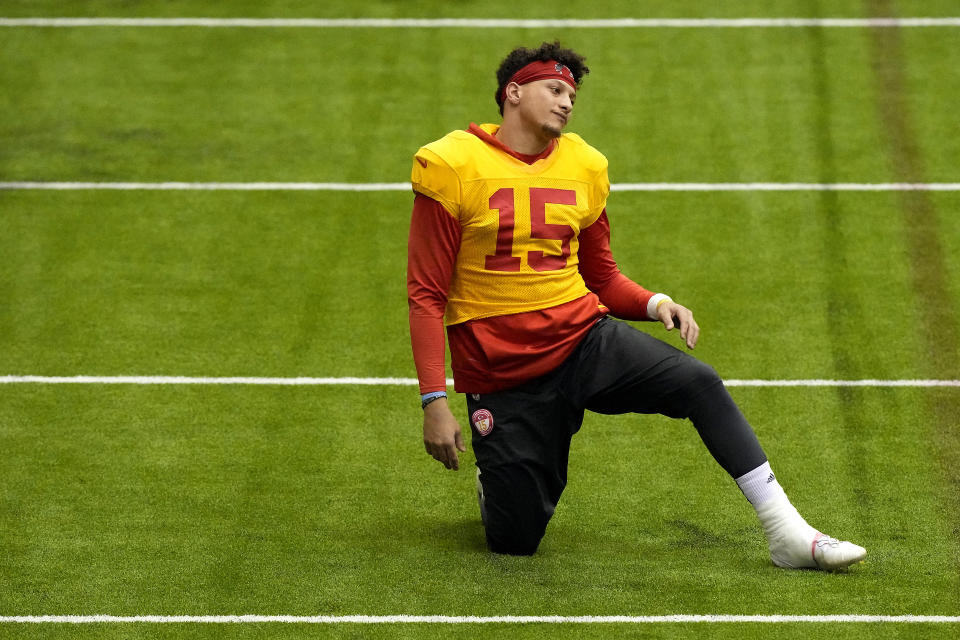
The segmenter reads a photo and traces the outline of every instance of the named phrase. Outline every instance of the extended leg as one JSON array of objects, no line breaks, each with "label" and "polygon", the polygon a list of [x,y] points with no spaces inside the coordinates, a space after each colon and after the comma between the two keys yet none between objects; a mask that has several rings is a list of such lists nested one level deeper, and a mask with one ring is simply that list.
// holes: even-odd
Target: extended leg
[{"label": "extended leg", "polygon": [[774,475],[753,430],[730,396],[716,372],[709,366],[682,352],[622,323],[606,322],[588,337],[581,369],[576,387],[584,394],[586,408],[603,413],[659,413],[676,418],[690,418],[711,455],[733,478],[754,507],[767,537],[772,561],[780,567],[836,569],[861,561],[867,552],[862,547],[826,536],[807,524],[790,502]]}]

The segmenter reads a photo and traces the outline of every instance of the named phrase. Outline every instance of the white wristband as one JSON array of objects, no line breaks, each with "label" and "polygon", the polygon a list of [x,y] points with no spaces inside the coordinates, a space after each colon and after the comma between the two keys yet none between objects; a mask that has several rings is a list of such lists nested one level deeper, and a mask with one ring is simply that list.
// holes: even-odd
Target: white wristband
[{"label": "white wristband", "polygon": [[657,293],[649,299],[646,309],[646,313],[649,319],[654,320],[658,320],[657,308],[660,303],[666,301],[673,301],[671,297],[662,293]]}]

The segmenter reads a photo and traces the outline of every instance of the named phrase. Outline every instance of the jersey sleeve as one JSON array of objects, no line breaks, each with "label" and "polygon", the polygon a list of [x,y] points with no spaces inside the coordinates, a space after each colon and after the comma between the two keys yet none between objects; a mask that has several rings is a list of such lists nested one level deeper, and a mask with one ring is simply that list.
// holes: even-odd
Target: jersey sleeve
[{"label": "jersey sleeve", "polygon": [[424,195],[441,204],[448,213],[458,219],[462,200],[461,187],[459,177],[454,169],[438,154],[427,146],[418,150],[412,163],[411,182],[414,192]]},{"label": "jersey sleeve", "polygon": [[579,270],[588,288],[596,294],[603,305],[607,307],[613,316],[627,320],[647,320],[651,319],[647,312],[648,303],[654,294],[622,274],[612,255],[610,247],[610,226],[604,210],[595,223],[582,230],[579,237],[580,243]]},{"label": "jersey sleeve", "polygon": [[414,201],[408,244],[408,258],[407,281],[411,342],[421,393],[444,390],[446,386],[445,367],[444,324],[443,319],[449,288],[460,243],[461,231],[459,223],[437,201],[418,193]]}]

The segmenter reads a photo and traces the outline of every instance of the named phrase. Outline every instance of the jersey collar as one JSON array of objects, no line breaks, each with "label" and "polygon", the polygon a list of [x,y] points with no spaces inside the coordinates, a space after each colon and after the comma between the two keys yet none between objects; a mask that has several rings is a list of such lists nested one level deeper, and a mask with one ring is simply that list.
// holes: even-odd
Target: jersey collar
[{"label": "jersey collar", "polygon": [[546,149],[540,153],[535,155],[523,154],[515,151],[504,144],[498,139],[494,135],[499,128],[498,125],[487,124],[479,125],[471,123],[467,131],[475,135],[482,140],[515,158],[529,165],[534,163],[549,156],[556,146],[556,140],[551,140]]}]

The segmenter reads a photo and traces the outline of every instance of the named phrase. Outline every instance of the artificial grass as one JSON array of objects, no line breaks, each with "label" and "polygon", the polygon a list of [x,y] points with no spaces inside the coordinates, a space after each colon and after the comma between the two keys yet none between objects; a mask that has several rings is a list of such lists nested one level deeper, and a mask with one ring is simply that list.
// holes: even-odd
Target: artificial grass
[{"label": "artificial grass", "polygon": [[0,122],[0,172],[5,180],[240,181],[401,182],[408,179],[411,156],[418,147],[472,121],[496,121],[493,71],[504,53],[516,45],[557,38],[587,53],[592,71],[584,83],[570,127],[609,157],[613,182],[896,182],[879,113],[882,94],[875,75],[885,64],[903,67],[906,114],[925,158],[925,178],[932,182],[954,180],[952,162],[958,152],[956,136],[941,135],[954,128],[949,96],[955,94],[951,70],[959,65],[951,28],[905,31],[896,59],[878,61],[867,29],[359,29],[265,29],[7,28],[0,54],[0,85],[23,89],[0,94],[0,108],[10,116]]},{"label": "artificial grass", "polygon": [[[825,7],[808,0],[740,0],[736,2],[679,0],[668,5],[654,0],[598,0],[588,5],[578,2],[558,4],[535,0],[519,5],[503,0],[461,0],[454,4],[436,0],[420,0],[399,3],[388,0],[369,0],[359,5],[345,0],[336,0],[319,5],[306,0],[238,0],[229,4],[211,3],[207,0],[140,0],[134,3],[124,0],[8,0],[4,7],[5,16],[107,16],[176,17],[189,16],[252,17],[330,17],[343,18],[366,17],[457,17],[580,18],[659,17],[803,17],[810,16],[835,17],[868,17],[869,9],[861,0],[838,0]],[[891,9],[901,16],[955,16],[955,6],[948,0],[901,0]]]},{"label": "artificial grass", "polygon": [[[955,389],[733,389],[793,500],[814,525],[868,547],[868,562],[843,575],[780,571],[770,565],[750,508],[707,454],[689,424],[651,417],[589,417],[571,455],[571,482],[537,556],[527,559],[492,557],[484,548],[467,452],[460,474],[445,472],[422,451],[416,392],[412,387],[169,387],[0,385],[0,614],[504,614],[841,613],[958,614]],[[903,30],[898,50],[881,55],[863,29],[717,30],[334,30],[48,29],[4,28],[0,56],[0,180],[403,182],[415,148],[471,121],[494,120],[491,71],[509,47],[557,37],[587,53],[592,68],[571,127],[609,156],[614,182],[669,181],[887,182],[901,179],[905,154],[888,130],[892,105],[928,181],[955,182],[952,97],[957,56],[952,29]],[[403,276],[410,193],[1,192],[0,375],[411,376]],[[919,234],[911,211],[895,193],[623,193],[610,196],[614,251],[626,274],[693,307],[705,332],[696,353],[728,378],[955,378],[956,341],[938,342],[936,325],[919,317],[933,308],[951,326],[958,314],[956,194],[931,194]],[[4,637],[639,637],[952,637],[956,625],[764,625],[760,624],[613,626],[2,625]],[[352,3],[65,3],[10,2],[2,14],[357,16]],[[550,8],[559,17],[643,15],[817,15],[826,9],[805,3],[637,4],[612,1]],[[936,238],[942,288],[917,287],[925,242]],[[444,15],[434,3],[365,5],[365,15]],[[950,13],[952,3],[899,3],[900,15]],[[457,15],[501,15],[504,3],[457,3]],[[830,5],[836,16],[870,13],[860,2]],[[507,13],[544,17],[534,4]]]},{"label": "artificial grass", "polygon": [[[422,452],[417,429],[418,412],[405,389],[109,387],[6,387],[2,392],[3,506],[0,564],[7,585],[0,606],[4,614],[210,615],[219,614],[604,615],[667,615],[675,613],[826,614],[838,613],[943,614],[957,608],[956,544],[941,513],[949,499],[935,463],[920,390],[856,390],[861,411],[854,420],[841,409],[846,399],[832,390],[735,390],[736,398],[755,425],[781,481],[809,520],[827,531],[857,540],[870,550],[868,562],[847,573],[788,572],[771,567],[751,509],[704,450],[689,423],[652,416],[590,417],[573,446],[570,484],[538,554],[532,558],[496,557],[485,550],[473,492],[472,455],[464,454],[465,472],[448,473]],[[269,634],[289,632],[281,625],[268,625]]]}]

